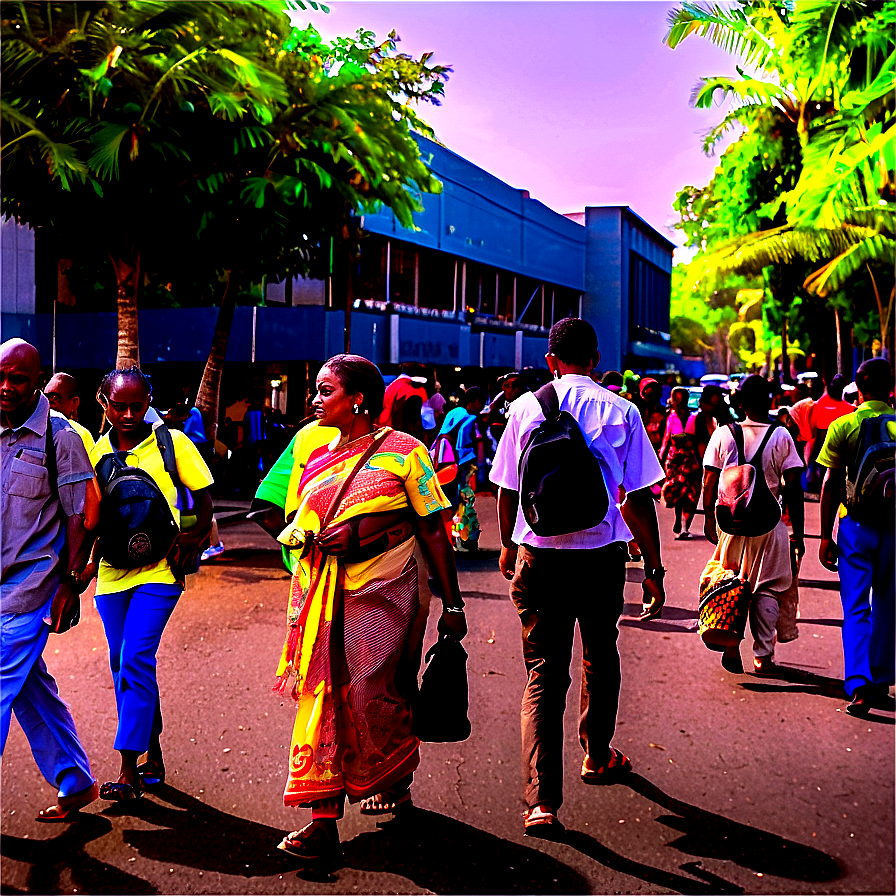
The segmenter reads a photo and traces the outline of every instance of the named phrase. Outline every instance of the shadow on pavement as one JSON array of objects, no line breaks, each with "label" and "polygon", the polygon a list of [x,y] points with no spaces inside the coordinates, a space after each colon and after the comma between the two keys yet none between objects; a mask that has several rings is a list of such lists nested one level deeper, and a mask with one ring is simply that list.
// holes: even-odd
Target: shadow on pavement
[{"label": "shadow on pavement", "polygon": [[625,603],[619,625],[653,632],[662,633],[695,634],[697,630],[698,613],[694,610],[667,605],[663,607],[661,616],[656,619],[641,621],[638,617],[642,610],[642,604]]},{"label": "shadow on pavement", "polygon": [[592,837],[579,831],[566,831],[561,841],[604,866],[650,884],[666,888],[681,894],[740,894],[745,892],[742,888],[734,885],[718,876],[699,868],[699,863],[689,863],[681,867],[704,880],[697,880],[650,866],[619,855],[608,848]]},{"label": "shadow on pavement", "polygon": [[[841,876],[841,868],[834,858],[816,849],[728,819],[671,797],[640,775],[632,774],[625,780],[625,785],[675,815],[657,817],[657,821],[684,835],[668,844],[689,855],[730,861],[750,870],[787,879],[809,882],[824,882],[833,880]],[[682,892],[704,892],[696,890],[682,890]],[[717,892],[736,892],[731,889]]]},{"label": "shadow on pavement", "polygon": [[[165,784],[149,798],[127,804],[127,813],[161,829],[155,830],[122,829],[123,840],[137,850],[142,857],[163,863],[247,878],[285,873],[295,868],[296,860],[276,848],[286,831],[225,813]],[[125,814],[116,805],[105,810],[105,814]]]},{"label": "shadow on pavement", "polygon": [[839,579],[835,580],[823,580],[805,579],[800,576],[799,581],[800,587],[824,590],[836,591],[839,592],[840,588]]},{"label": "shadow on pavement", "polygon": [[84,848],[86,844],[109,833],[113,824],[106,818],[84,812],[77,821],[65,826],[58,836],[43,840],[32,840],[4,834],[0,842],[0,855],[7,860],[30,864],[25,889],[21,890],[2,884],[0,889],[4,894],[21,892],[50,894],[61,892],[63,871],[75,892],[97,894],[155,894],[159,892],[154,886],[141,878],[91,857]]},{"label": "shadow on pavement", "polygon": [[[739,683],[743,689],[759,693],[772,693],[799,692],[818,695],[840,700],[847,700],[842,679],[835,679],[795,667],[780,664],[775,666],[774,674],[769,674],[761,677],[750,676],[751,680]],[[775,684],[777,680],[788,684]]]},{"label": "shadow on pavement", "polygon": [[587,893],[590,888],[588,882],[572,869],[542,852],[513,843],[454,819],[431,811],[415,808],[392,821],[380,825],[378,832],[364,833],[343,844],[344,866],[361,870],[399,875],[432,892],[458,894],[517,894],[542,893]]}]

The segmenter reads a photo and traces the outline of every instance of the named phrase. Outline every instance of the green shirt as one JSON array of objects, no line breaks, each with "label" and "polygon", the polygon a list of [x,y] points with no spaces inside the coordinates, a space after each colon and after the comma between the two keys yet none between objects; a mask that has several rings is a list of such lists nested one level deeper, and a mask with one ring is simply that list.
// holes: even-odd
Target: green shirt
[{"label": "green shirt", "polygon": [[848,469],[854,459],[858,444],[859,431],[863,420],[883,414],[894,414],[894,409],[882,401],[867,401],[858,406],[855,412],[835,420],[830,424],[824,444],[817,458],[817,464],[832,469]]}]

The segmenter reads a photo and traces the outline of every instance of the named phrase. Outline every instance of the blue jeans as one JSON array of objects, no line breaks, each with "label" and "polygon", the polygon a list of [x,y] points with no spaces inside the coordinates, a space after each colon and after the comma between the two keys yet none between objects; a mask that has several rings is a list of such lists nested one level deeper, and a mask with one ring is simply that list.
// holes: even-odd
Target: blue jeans
[{"label": "blue jeans", "polygon": [[2,681],[0,692],[0,755],[5,749],[13,710],[27,738],[40,772],[51,785],[57,788],[61,797],[71,796],[91,786],[94,780],[88,759],[78,737],[73,718],[67,705],[59,697],[57,685],[42,659],[42,652],[47,643],[50,627],[48,621],[52,598],[41,607],[28,613],[18,614],[11,613],[0,616],[0,674]]},{"label": "blue jeans", "polygon": [[894,684],[894,533],[892,529],[880,528],[855,521],[848,516],[841,519],[838,538],[839,556],[838,562],[843,619],[844,682],[847,694],[852,695],[858,686],[867,684],[890,685]]},{"label": "blue jeans", "polygon": [[151,739],[158,737],[162,730],[158,683],[156,677],[156,655],[164,629],[182,591],[181,585],[149,583],[124,591],[95,596],[95,604],[103,623],[110,651],[110,666],[113,679],[118,715],[118,727],[113,748],[143,753],[148,749]]}]

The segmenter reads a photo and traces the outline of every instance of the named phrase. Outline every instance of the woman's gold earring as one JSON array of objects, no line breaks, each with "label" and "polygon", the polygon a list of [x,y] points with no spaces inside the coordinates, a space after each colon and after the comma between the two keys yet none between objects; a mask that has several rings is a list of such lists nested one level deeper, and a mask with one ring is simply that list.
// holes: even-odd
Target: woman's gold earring
[{"label": "woman's gold earring", "polygon": [[354,404],[353,407],[353,414],[358,415],[360,411],[360,407],[358,404]]}]

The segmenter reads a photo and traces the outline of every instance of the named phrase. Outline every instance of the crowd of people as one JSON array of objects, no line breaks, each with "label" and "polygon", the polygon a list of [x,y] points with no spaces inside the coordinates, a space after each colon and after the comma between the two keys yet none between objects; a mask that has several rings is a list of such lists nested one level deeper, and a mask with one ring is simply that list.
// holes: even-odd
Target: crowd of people
[{"label": "crowd of people", "polygon": [[[520,619],[527,683],[520,707],[526,834],[551,839],[561,835],[563,724],[575,629],[583,643],[579,729],[584,784],[613,784],[631,771],[631,760],[613,745],[621,677],[617,640],[628,560],[644,560],[642,621],[660,617],[666,600],[657,502],[675,510],[673,536],[687,540],[702,496],[705,536],[714,547],[712,562],[749,582],[754,673],[774,674],[784,595],[793,591],[804,544],[804,490],[820,479],[822,564],[840,576],[847,712],[860,716],[889,705],[894,673],[893,491],[893,372],[887,360],[871,359],[859,367],[853,389],[835,377],[820,396],[805,395],[783,415],[767,379],[746,375],[734,393],[706,385],[692,414],[686,388],[599,367],[598,336],[587,321],[569,317],[551,327],[544,371],[510,371],[486,388],[473,384],[446,398],[426,369],[409,363],[387,387],[377,366],[358,355],[336,355],[320,367],[309,417],[258,484],[249,516],[275,538],[291,576],[276,689],[297,704],[283,798],[286,805],[311,809],[311,822],[283,838],[279,848],[308,862],[335,855],[346,799],[371,816],[407,809],[420,753],[413,708],[430,592],[441,600],[439,637],[462,641],[467,629],[454,554],[478,548],[477,490],[495,493],[501,547],[498,565]],[[44,777],[58,791],[55,803],[37,814],[42,822],[65,822],[99,797],[118,802],[139,799],[166,781],[156,654],[167,623],[204,550],[219,544],[213,530],[212,476],[196,409],[158,417],[149,380],[137,367],[110,371],[96,395],[109,428],[97,441],[77,423],[79,399],[73,377],[56,373],[42,390],[38,350],[20,339],[0,345],[3,483],[2,742],[15,711]],[[106,634],[118,719],[113,747],[120,755],[119,777],[98,786],[72,719],[41,656],[49,635],[77,625],[81,594],[96,577],[95,603]],[[557,482],[582,482],[583,467],[552,479],[580,441],[608,499],[566,525],[577,494],[554,494]],[[738,503],[764,501],[770,523],[760,532],[725,525]],[[866,498],[861,471],[869,456],[881,457],[873,498]],[[585,586],[556,601],[559,577],[600,584],[600,600]],[[738,643],[722,651],[722,666],[734,675],[744,673]],[[748,465],[756,474],[731,503],[731,474]],[[528,465],[535,444],[551,462]]]}]

